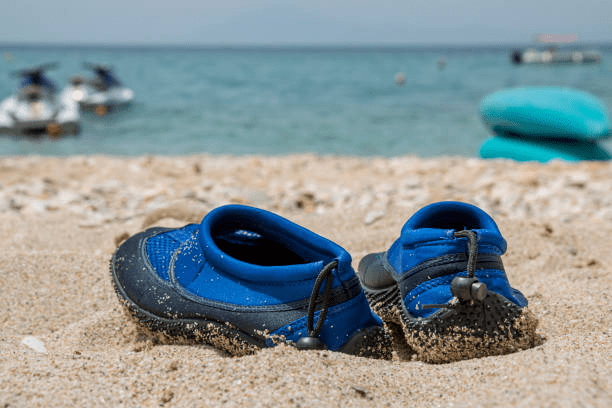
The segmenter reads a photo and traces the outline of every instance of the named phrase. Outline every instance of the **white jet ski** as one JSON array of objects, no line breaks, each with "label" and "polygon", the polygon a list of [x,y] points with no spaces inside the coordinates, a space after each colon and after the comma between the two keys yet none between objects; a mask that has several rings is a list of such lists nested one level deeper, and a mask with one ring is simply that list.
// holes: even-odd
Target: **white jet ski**
[{"label": "white jet ski", "polygon": [[80,130],[80,117],[78,105],[73,99],[57,95],[57,89],[54,83],[45,76],[45,71],[55,67],[55,64],[47,64],[35,68],[23,70],[13,73],[22,79],[16,94],[5,99],[0,105],[0,133],[18,135],[41,135],[45,133],[54,138],[64,134],[78,134]]},{"label": "white jet ski", "polygon": [[103,115],[112,110],[129,105],[132,101],[134,95],[132,90],[123,86],[114,74],[110,67],[101,65],[86,63],[85,67],[92,70],[95,74],[94,78],[89,80],[79,76],[73,77],[69,86],[63,91],[63,95],[70,98],[79,103],[82,110],[92,110],[99,115]]}]

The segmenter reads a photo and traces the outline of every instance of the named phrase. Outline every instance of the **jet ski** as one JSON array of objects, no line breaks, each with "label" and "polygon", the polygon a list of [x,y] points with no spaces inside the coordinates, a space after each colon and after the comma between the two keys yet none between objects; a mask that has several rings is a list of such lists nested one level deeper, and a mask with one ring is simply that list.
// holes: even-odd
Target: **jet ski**
[{"label": "jet ski", "polygon": [[78,103],[83,110],[92,110],[99,115],[103,115],[116,108],[123,107],[130,104],[133,98],[133,92],[131,89],[124,87],[115,75],[111,67],[102,65],[86,63],[85,67],[93,71],[96,76],[92,79],[88,79],[78,76],[71,78],[70,84],[62,93],[71,98]]},{"label": "jet ski", "polygon": [[5,99],[0,105],[0,133],[19,135],[41,135],[45,133],[54,138],[58,137],[63,134],[78,134],[80,130],[80,117],[78,105],[74,100],[57,94],[57,86],[45,75],[45,71],[54,68],[57,64],[46,64],[38,67],[14,72],[13,75],[22,78],[16,94]]}]

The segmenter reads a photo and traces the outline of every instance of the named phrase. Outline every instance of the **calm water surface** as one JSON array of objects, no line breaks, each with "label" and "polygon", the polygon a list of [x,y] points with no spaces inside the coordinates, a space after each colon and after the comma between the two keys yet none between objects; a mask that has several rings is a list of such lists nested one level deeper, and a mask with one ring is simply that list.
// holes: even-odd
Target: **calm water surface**
[{"label": "calm water surface", "polygon": [[[310,152],[321,154],[368,156],[416,155],[423,157],[454,155],[477,157],[480,144],[489,134],[479,117],[478,104],[488,94],[504,88],[531,85],[566,86],[590,92],[612,108],[612,48],[599,47],[603,61],[597,65],[513,66],[509,60],[510,48],[480,49],[354,48],[258,48],[226,49],[63,47],[0,47],[0,52],[7,57],[0,60],[0,98],[4,99],[14,92],[17,81],[9,74],[15,70],[47,62],[59,62],[59,67],[48,73],[61,90],[73,74],[87,74],[82,62],[112,64],[122,82],[135,91],[135,102],[128,110],[101,117],[83,113],[81,135],[54,141],[46,139],[32,140],[0,135],[0,155],[66,155],[89,154],[133,155],[152,154],[179,155],[195,153],[228,154],[284,154]],[[394,78],[401,71],[407,80],[403,86],[396,85]],[[442,57],[448,62],[444,69],[439,69],[437,62]]]}]

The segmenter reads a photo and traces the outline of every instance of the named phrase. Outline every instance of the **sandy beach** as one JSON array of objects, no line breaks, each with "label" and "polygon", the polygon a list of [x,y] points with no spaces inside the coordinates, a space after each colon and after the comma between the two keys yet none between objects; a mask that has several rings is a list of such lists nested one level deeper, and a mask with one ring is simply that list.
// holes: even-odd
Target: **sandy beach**
[{"label": "sandy beach", "polygon": [[[0,157],[0,273],[2,277],[0,304],[0,407],[103,406],[147,407],[152,406],[324,406],[481,407],[499,406],[612,407],[612,254],[609,236],[612,232],[612,163],[596,162],[535,164],[460,158],[356,158],[303,155],[280,157],[231,157],[200,155],[184,157],[115,158],[100,156],[60,158]],[[326,351],[301,352],[285,345],[234,358],[207,345],[167,343],[142,331],[122,310],[111,283],[108,263],[119,241],[152,225],[176,227],[199,220],[211,209],[227,203],[243,203],[273,211],[340,244],[352,254],[354,268],[366,253],[385,250],[398,236],[403,223],[423,205],[442,200],[459,200],[477,205],[494,217],[509,245],[503,260],[511,283],[525,294],[538,321],[542,344],[516,353],[435,365],[409,359],[395,353],[391,361],[375,360]]]}]

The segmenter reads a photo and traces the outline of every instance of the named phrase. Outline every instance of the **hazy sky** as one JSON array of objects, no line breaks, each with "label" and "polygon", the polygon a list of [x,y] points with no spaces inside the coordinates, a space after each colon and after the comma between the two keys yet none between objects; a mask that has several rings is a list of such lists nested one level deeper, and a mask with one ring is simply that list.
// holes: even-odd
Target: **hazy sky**
[{"label": "hazy sky", "polygon": [[2,0],[0,11],[0,43],[44,43],[165,44],[344,44],[491,44],[530,43],[537,33],[576,33],[581,42],[612,42],[612,0],[561,0],[553,1],[531,0],[369,0],[311,0],[305,1],[257,0],[155,0],[141,1],[119,0]]}]

